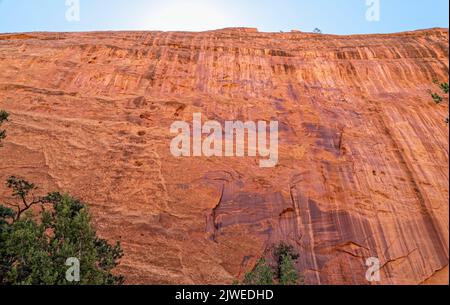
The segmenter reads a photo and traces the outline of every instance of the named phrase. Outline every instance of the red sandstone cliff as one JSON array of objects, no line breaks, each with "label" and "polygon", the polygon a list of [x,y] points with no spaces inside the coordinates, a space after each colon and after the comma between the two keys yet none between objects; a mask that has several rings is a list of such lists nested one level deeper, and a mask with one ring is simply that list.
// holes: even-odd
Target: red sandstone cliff
[{"label": "red sandstone cliff", "polygon": [[[297,266],[309,284],[365,284],[366,257],[378,257],[382,264],[382,284],[448,283],[449,245],[449,128],[443,123],[449,104],[435,105],[427,92],[433,79],[448,80],[448,29],[437,29],[388,35],[354,36],[336,36],[299,33],[262,33],[249,29],[228,29],[201,33],[125,32],[105,33],[40,33],[0,35],[0,108],[12,113],[7,139],[0,153],[0,181],[12,174],[23,176],[41,186],[42,191],[59,190],[69,192],[90,203],[99,233],[105,237],[121,241],[126,254],[119,269],[125,274],[128,283],[230,283],[250,269],[267,246],[283,239],[295,245],[301,256]],[[216,120],[280,120],[280,160],[277,168],[260,169],[256,158],[174,158],[170,153],[170,126],[174,120],[191,121],[193,112],[201,112],[205,118]],[[8,196],[4,188],[0,188],[0,199]]]}]

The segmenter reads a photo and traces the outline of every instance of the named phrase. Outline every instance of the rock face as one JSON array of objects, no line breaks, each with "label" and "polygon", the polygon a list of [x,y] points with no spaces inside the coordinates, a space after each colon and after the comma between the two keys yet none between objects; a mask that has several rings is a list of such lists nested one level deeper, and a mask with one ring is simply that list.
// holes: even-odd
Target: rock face
[{"label": "rock face", "polygon": [[[448,80],[448,29],[437,29],[388,35],[337,36],[302,33],[260,33],[255,29],[238,28],[198,33],[174,32],[37,33],[0,35],[0,107],[11,114],[7,138],[1,151],[0,180],[12,174],[24,177],[40,186],[41,192],[58,190],[71,193],[89,203],[99,235],[114,240],[121,240],[125,255],[119,269],[130,283],[186,283],[227,284],[243,276],[272,245],[284,240],[294,246],[301,255],[296,265],[308,284],[371,284],[366,279],[366,260],[373,256],[381,262],[381,284],[448,283],[449,245],[449,129],[443,121],[447,114],[448,100],[439,105],[434,104],[427,90],[434,89],[433,79]],[[280,161],[275,168],[259,168],[258,158],[208,158],[204,157],[176,158],[171,155],[169,145],[174,136],[169,129],[176,120],[192,121],[193,113],[202,113],[204,118],[223,122],[227,120],[278,120],[280,125]],[[8,200],[9,194],[3,186],[0,191],[0,199]]]}]

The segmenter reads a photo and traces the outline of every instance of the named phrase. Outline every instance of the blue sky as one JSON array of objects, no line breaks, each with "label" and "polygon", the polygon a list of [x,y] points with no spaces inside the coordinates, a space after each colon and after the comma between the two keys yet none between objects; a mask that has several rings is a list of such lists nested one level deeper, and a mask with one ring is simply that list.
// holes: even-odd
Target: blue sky
[{"label": "blue sky", "polygon": [[[42,31],[82,31],[105,30],[179,30],[196,31],[239,26],[257,27],[260,31],[275,32],[296,29],[304,31],[311,31],[318,26],[324,33],[341,34],[366,33],[387,33],[435,27],[449,27],[449,0],[220,0],[80,0],[79,20],[67,21],[66,14],[68,10],[72,9],[70,16],[78,16],[73,13],[74,6],[66,6],[66,1],[72,2],[78,0],[0,0],[0,33]],[[379,21],[368,22],[366,12],[369,8],[366,1],[380,1]]]}]

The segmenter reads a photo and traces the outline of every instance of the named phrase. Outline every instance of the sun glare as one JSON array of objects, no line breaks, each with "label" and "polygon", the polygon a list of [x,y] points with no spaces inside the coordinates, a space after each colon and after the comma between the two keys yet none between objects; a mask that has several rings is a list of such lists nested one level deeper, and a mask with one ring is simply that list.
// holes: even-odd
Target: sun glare
[{"label": "sun glare", "polygon": [[171,1],[154,8],[150,15],[150,20],[147,20],[147,27],[149,27],[153,30],[176,30],[197,31],[217,29],[233,25],[231,18],[227,16],[225,10],[213,1]]}]

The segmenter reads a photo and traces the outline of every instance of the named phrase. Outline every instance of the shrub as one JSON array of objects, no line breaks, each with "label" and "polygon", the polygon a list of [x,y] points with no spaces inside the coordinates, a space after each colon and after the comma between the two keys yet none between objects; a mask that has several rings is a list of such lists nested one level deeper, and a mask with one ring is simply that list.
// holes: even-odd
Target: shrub
[{"label": "shrub", "polygon": [[[0,110],[0,128],[4,122],[8,120],[9,115],[6,111],[2,110]],[[1,144],[2,140],[6,137],[6,131],[0,129],[0,146],[1,148]]]},{"label": "shrub", "polygon": [[[449,91],[449,85],[447,82],[441,83],[437,80],[433,80],[433,84],[434,82],[439,87],[443,94],[448,95]],[[431,96],[435,103],[439,105],[440,104],[443,102],[443,97],[437,93],[435,93],[430,90],[429,89],[429,94],[430,92]],[[449,119],[447,116],[444,121],[448,126],[449,123]]]},{"label": "shrub", "polygon": [[282,285],[297,285],[299,279],[297,270],[295,268],[294,262],[291,256],[285,255],[281,258],[280,273],[279,283]]},{"label": "shrub", "polygon": [[313,33],[318,34],[322,34],[322,30],[318,28],[315,28],[313,31]]},{"label": "shrub", "polygon": [[441,83],[440,86],[441,89],[444,94],[448,94],[449,92],[449,84],[447,83]]},{"label": "shrub", "polygon": [[272,285],[273,283],[273,274],[271,269],[264,258],[261,258],[256,266],[253,271],[250,272],[245,275],[244,284],[247,285]]},{"label": "shrub", "polygon": [[295,267],[295,262],[299,257],[294,248],[290,245],[283,243],[281,243],[273,248],[272,252],[275,264],[273,267],[269,265],[264,258],[261,258],[254,269],[250,272],[246,274],[244,279],[243,284],[248,285],[271,285],[275,283],[282,285],[296,285],[305,283],[303,277],[299,276],[298,272]]},{"label": "shrub", "polygon": [[293,261],[297,260],[300,256],[296,252],[292,246],[282,242],[273,249],[273,254],[274,258],[277,263],[277,273],[276,275],[277,279],[281,279],[282,275],[282,269],[283,261],[285,258],[289,258]]},{"label": "shrub", "polygon": [[[106,240],[98,238],[95,231],[92,227],[88,210],[85,204],[71,196],[52,193],[32,201],[28,199],[30,192],[36,189],[34,185],[24,180],[11,177],[7,180],[7,185],[12,191],[13,197],[17,198],[20,203],[8,205],[14,208],[0,205],[0,284],[60,285],[69,284],[119,284],[123,282],[123,278],[112,273],[113,269],[118,265],[118,261],[123,255],[120,244],[110,245]],[[80,282],[69,282],[66,278],[66,272],[68,268],[65,264],[66,260],[73,257],[78,259],[80,263]],[[39,213],[34,212],[39,206]]]},{"label": "shrub", "polygon": [[442,103],[443,99],[440,95],[436,93],[432,93],[431,95],[435,103],[438,104]]}]

